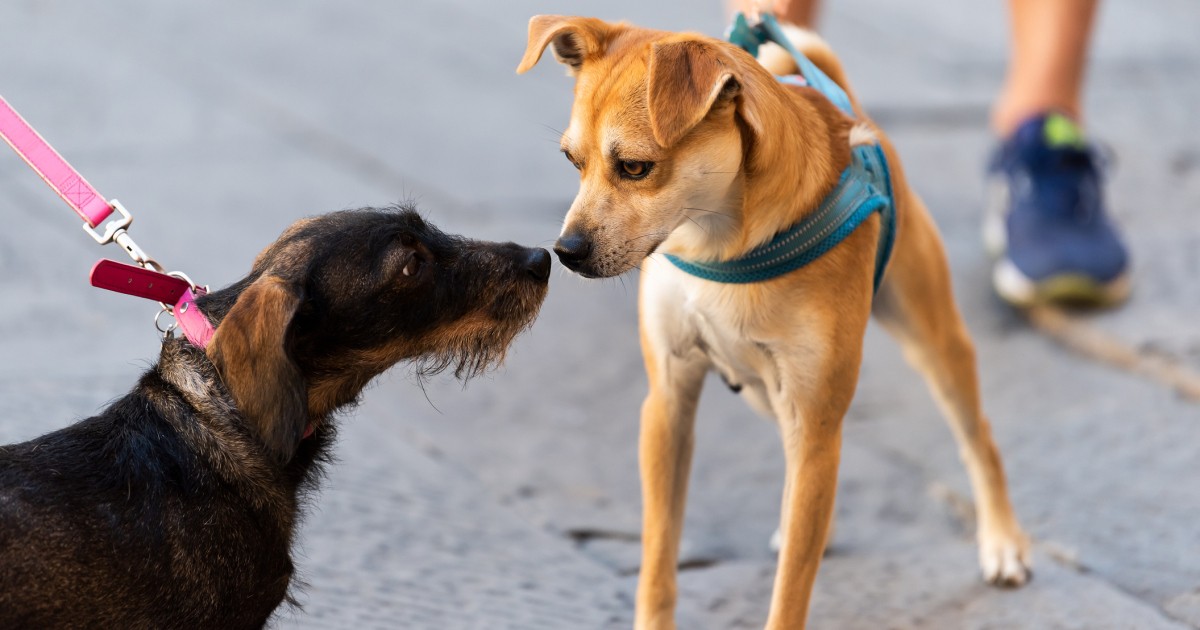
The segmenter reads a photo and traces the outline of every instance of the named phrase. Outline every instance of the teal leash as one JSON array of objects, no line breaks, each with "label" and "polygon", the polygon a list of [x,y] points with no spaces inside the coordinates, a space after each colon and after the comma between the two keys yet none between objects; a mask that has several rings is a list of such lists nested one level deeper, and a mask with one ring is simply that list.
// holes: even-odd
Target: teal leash
[{"label": "teal leash", "polygon": [[759,22],[751,27],[744,13],[739,12],[735,16],[727,34],[728,41],[744,49],[753,56],[757,57],[758,49],[763,43],[772,42],[784,48],[794,59],[798,65],[801,74],[810,86],[818,90],[837,106],[853,118],[855,114],[849,96],[841,87],[794,47],[773,15],[768,13],[763,13]]}]

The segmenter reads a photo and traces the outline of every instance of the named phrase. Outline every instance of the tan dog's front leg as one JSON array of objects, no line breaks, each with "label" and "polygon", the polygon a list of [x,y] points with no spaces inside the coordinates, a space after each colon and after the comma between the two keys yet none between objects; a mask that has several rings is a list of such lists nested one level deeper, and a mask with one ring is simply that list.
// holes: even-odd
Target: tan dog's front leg
[{"label": "tan dog's front leg", "polygon": [[650,388],[642,410],[639,449],[639,459],[643,498],[642,562],[638,584],[635,627],[640,630],[674,629],[674,610],[676,599],[676,567],[694,439],[693,432],[696,407],[705,372],[705,365],[698,361],[689,363],[674,356],[656,360],[648,346],[644,346]]},{"label": "tan dog's front leg", "polygon": [[794,630],[804,628],[812,589],[828,536],[835,500],[840,453],[842,413],[834,412],[807,420],[782,419],[784,444],[787,466],[780,534],[779,566],[777,571],[767,629]]}]

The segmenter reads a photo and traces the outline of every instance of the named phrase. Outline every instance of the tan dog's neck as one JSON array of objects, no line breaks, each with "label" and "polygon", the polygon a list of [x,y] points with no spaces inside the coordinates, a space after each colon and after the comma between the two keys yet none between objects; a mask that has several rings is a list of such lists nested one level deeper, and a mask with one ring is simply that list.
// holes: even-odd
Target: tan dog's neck
[{"label": "tan dog's neck", "polygon": [[752,101],[742,109],[751,108],[755,117],[751,122],[740,112],[736,119],[742,139],[742,160],[739,174],[719,208],[705,211],[720,215],[693,217],[702,225],[682,224],[659,248],[660,252],[696,260],[731,260],[746,254],[809,215],[834,188],[851,159],[849,131],[854,123],[823,96],[811,88],[791,88],[780,83],[775,77],[754,62],[739,67],[739,78],[744,84],[742,98]]},{"label": "tan dog's neck", "polygon": [[737,223],[738,236],[728,241],[716,251],[709,250],[707,257],[727,260],[742,256],[813,212],[836,185],[841,173],[850,162],[849,131],[851,124],[832,103],[810,88],[792,89],[781,84],[765,71],[750,71],[746,91],[754,90],[755,106],[760,116],[761,133],[754,133],[742,122],[744,151],[739,196]]}]

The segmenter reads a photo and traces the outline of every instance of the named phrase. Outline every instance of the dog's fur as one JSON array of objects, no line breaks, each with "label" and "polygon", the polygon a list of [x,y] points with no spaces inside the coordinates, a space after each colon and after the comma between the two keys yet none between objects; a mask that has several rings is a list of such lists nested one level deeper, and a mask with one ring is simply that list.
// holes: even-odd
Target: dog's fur
[{"label": "dog's fur", "polygon": [[[894,148],[856,105],[857,121],[850,119],[814,89],[782,86],[762,64],[735,46],[705,36],[648,30],[589,18],[542,16],[531,19],[527,49],[517,72],[534,67],[548,45],[575,78],[575,101],[561,147],[581,172],[581,188],[568,213],[556,250],[566,266],[587,277],[611,277],[641,266],[639,328],[650,388],[642,410],[640,453],[644,505],[643,554],[637,597],[638,628],[673,628],[676,563],[693,441],[694,414],[704,375],[714,369],[757,410],[779,422],[788,468],[781,517],[781,550],[768,628],[803,628],[812,586],[829,530],[835,494],[843,418],[855,391],[866,323],[871,313],[901,342],[908,360],[926,377],[957,438],[977,500],[981,565],[987,581],[1017,586],[1028,578],[1028,543],[1010,507],[1000,458],[981,408],[972,343],[953,300],[947,263],[937,230],[918,196],[909,188]],[[720,284],[689,276],[653,253],[668,253],[691,259],[722,260],[741,256],[810,213],[834,186],[851,157],[851,145],[879,140],[889,159],[897,206],[897,242],[883,286],[872,299],[872,278],[880,224],[876,215],[821,259],[791,274],[755,284]],[[850,91],[835,56],[815,35],[794,30],[797,45],[835,81]],[[776,50],[769,62],[778,74],[795,72],[794,63]]]},{"label": "dog's fur", "polygon": [[550,258],[546,250],[472,241],[438,232],[411,209],[342,211],[296,223],[258,257],[248,277],[197,302],[217,330],[206,352],[181,339],[165,341],[159,360],[131,392],[94,417],[25,443],[0,447],[0,628],[258,628],[287,596],[292,569],[290,546],[304,495],[313,488],[335,437],[334,412],[353,402],[372,378],[402,360],[413,360],[424,374],[450,367],[464,378],[501,360],[511,339],[534,319],[546,292]]}]

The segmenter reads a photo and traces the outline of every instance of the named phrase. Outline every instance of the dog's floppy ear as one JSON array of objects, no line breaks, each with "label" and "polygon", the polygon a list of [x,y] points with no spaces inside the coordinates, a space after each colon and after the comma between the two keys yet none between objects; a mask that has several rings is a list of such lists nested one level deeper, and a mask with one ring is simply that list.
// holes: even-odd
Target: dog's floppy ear
[{"label": "dog's floppy ear", "polygon": [[300,288],[276,276],[264,275],[256,280],[240,294],[236,302],[219,325],[206,351],[232,396],[241,414],[259,435],[269,454],[281,465],[290,460],[301,440],[308,418],[306,387],[299,369],[291,357],[287,345],[289,327],[302,300]]},{"label": "dog's floppy ear", "polygon": [[601,52],[611,30],[611,26],[607,23],[595,18],[549,15],[539,15],[531,18],[529,23],[527,48],[517,70],[518,74],[526,72],[538,63],[546,47],[552,44],[552,51],[557,60],[567,66],[571,75],[576,75],[588,57]]},{"label": "dog's floppy ear", "polygon": [[664,147],[670,147],[701,121],[718,101],[731,102],[740,92],[740,85],[724,54],[716,47],[706,42],[694,40],[682,40],[652,45],[648,74],[648,107],[651,129],[657,142]]}]

